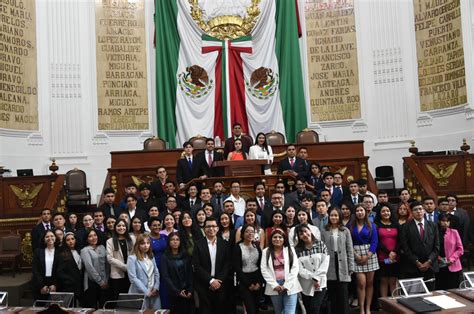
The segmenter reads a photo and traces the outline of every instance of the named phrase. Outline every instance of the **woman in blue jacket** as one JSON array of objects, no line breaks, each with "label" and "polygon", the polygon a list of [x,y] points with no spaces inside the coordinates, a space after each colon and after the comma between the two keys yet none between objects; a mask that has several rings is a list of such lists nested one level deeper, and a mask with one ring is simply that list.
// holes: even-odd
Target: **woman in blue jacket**
[{"label": "woman in blue jacket", "polygon": [[161,305],[159,293],[159,288],[160,280],[159,273],[151,248],[151,243],[149,235],[145,234],[138,236],[134,245],[133,254],[128,257],[127,264],[127,271],[131,285],[128,293],[135,293],[144,294],[145,300],[143,305],[143,309],[160,309]]}]

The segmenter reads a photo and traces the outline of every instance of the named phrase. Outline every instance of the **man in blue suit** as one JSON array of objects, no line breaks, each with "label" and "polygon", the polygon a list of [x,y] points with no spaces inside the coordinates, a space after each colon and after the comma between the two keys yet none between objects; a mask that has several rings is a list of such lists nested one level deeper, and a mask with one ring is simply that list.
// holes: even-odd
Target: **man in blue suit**
[{"label": "man in blue suit", "polygon": [[325,190],[329,190],[331,194],[331,206],[335,206],[340,207],[340,206],[342,202],[343,195],[342,190],[340,187],[335,187],[334,184],[334,177],[333,173],[329,172],[325,172],[323,176],[324,188]]}]

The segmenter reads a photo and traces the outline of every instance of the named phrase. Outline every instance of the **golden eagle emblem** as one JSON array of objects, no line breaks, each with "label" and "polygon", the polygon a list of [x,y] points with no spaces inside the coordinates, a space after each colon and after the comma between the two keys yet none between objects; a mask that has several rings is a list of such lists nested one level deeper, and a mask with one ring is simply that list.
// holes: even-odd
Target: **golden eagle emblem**
[{"label": "golden eagle emblem", "polygon": [[447,166],[446,167],[444,163],[441,163],[437,165],[437,169],[429,164],[425,164],[428,170],[436,180],[438,186],[447,186],[449,183],[449,178],[454,172],[458,164],[459,163],[454,163]]},{"label": "golden eagle emblem", "polygon": [[21,187],[14,185],[10,185],[11,190],[13,191],[17,198],[18,203],[21,208],[29,208],[33,207],[33,203],[37,197],[43,186],[43,184],[37,184],[39,185],[32,184],[28,184]]},{"label": "golden eagle emblem", "polygon": [[146,176],[145,179],[143,179],[137,176],[133,176],[133,174],[131,177],[135,185],[138,187],[142,184],[145,183],[151,184],[153,181],[153,177],[149,176]]}]

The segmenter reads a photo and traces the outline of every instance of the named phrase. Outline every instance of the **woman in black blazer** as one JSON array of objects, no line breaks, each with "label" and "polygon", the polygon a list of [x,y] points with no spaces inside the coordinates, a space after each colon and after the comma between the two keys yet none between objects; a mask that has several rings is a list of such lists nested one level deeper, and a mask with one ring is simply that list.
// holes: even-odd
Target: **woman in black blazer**
[{"label": "woman in black blazer", "polygon": [[260,247],[254,243],[255,228],[253,225],[245,224],[241,230],[241,234],[242,240],[234,246],[232,262],[233,270],[237,273],[239,292],[247,314],[255,314],[259,313],[259,299],[261,295],[264,282],[260,269],[260,265],[262,253]]},{"label": "woman in black blazer", "polygon": [[171,313],[182,314],[192,313],[193,309],[193,278],[191,260],[185,251],[180,237],[178,233],[173,232],[168,235],[168,246],[161,258],[161,275],[168,286]]},{"label": "woman in black blazer", "polygon": [[82,268],[83,270],[82,261],[80,255],[76,249],[76,241],[74,233],[67,232],[64,241],[63,249],[59,257],[59,262],[57,274],[60,287],[59,291],[64,292],[73,292],[75,297],[75,303],[80,299],[82,292],[82,285],[83,277]]},{"label": "woman in black blazer", "polygon": [[35,250],[33,258],[32,269],[33,279],[32,277],[33,293],[35,300],[47,300],[50,292],[56,292],[58,287],[57,271],[60,251],[55,247],[56,239],[54,232],[49,230],[44,233],[40,243],[40,247]]}]

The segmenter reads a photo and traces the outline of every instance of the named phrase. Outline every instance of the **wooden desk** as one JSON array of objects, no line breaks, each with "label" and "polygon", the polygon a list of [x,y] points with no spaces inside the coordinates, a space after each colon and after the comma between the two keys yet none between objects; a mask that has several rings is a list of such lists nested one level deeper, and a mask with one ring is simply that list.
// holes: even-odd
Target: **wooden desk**
[{"label": "wooden desk", "polygon": [[223,167],[225,172],[225,176],[257,176],[262,175],[262,166],[267,165],[269,161],[265,160],[253,160],[231,161],[226,160],[224,161],[217,161],[213,164],[217,167]]},{"label": "wooden desk", "polygon": [[[379,298],[380,312],[383,313],[416,313],[411,310],[403,305],[397,302],[397,299],[389,297],[384,298]],[[474,313],[474,303],[466,299],[455,293],[448,292],[445,295],[449,296],[457,301],[466,305],[465,307],[458,308],[447,310],[443,310],[439,313]],[[441,295],[443,294],[435,291],[434,291],[432,296]]]},{"label": "wooden desk", "polygon": [[458,295],[472,302],[474,302],[474,289],[450,289],[452,290],[448,290],[448,291]]},{"label": "wooden desk", "polygon": [[[174,150],[152,151],[119,151],[111,152],[111,168],[108,169],[108,174],[103,188],[111,187],[117,190],[117,194],[116,201],[119,202],[123,195],[126,184],[133,182],[137,183],[142,182],[151,183],[156,177],[156,170],[157,166],[164,166],[167,170],[168,175],[171,180],[175,180],[177,159],[181,158],[182,149],[172,149]],[[364,155],[364,141],[341,141],[339,142],[325,142],[300,145],[296,145],[297,149],[302,146],[307,147],[310,161],[317,161],[322,164],[330,166],[332,171],[338,171],[343,174],[343,178],[346,183],[355,179],[363,178],[367,178],[369,182],[369,188],[375,191],[375,185],[368,169],[368,157]],[[275,175],[280,161],[286,157],[286,149],[287,145],[276,145],[271,147],[275,156],[272,166],[272,171]]]}]

